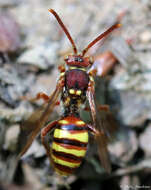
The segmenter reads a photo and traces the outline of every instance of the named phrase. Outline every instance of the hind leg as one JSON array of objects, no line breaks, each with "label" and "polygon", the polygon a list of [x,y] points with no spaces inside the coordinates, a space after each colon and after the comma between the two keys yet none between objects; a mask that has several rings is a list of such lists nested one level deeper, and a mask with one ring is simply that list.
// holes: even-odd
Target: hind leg
[{"label": "hind leg", "polygon": [[50,132],[56,127],[57,121],[52,121],[54,122],[49,123],[47,126],[42,129],[41,134],[41,139],[42,143],[44,146],[46,150],[47,155],[50,161],[51,150],[50,145],[50,140],[48,135],[46,135]]}]

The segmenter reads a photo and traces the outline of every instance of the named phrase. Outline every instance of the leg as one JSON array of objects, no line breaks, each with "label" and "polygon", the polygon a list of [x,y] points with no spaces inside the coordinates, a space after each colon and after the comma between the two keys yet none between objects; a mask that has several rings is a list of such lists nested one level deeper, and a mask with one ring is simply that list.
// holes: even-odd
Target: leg
[{"label": "leg", "polygon": [[47,134],[53,129],[54,129],[57,123],[57,121],[56,121],[49,123],[47,126],[42,129],[41,134],[41,139],[42,143],[44,146],[45,147],[48,158],[50,159],[50,150],[51,152],[50,147],[49,140]]},{"label": "leg", "polygon": [[65,66],[64,65],[60,65],[59,64],[58,69],[60,72],[61,73],[65,72]]},{"label": "leg", "polygon": [[99,105],[98,108],[99,111],[103,111],[107,112],[110,111],[109,105]]},{"label": "leg", "polygon": [[92,132],[95,137],[99,136],[103,135],[101,136],[105,135],[103,131],[100,131],[96,129],[93,125],[87,124],[87,127],[90,132]]},{"label": "leg", "polygon": [[91,132],[95,135],[96,135],[100,132],[94,128],[96,127],[91,126],[93,125],[87,124],[87,126],[86,126],[90,132]]},{"label": "leg", "polygon": [[89,107],[87,105],[85,108],[84,106],[84,111],[90,112],[91,111]]},{"label": "leg", "polygon": [[[21,146],[19,147],[18,148],[19,156],[17,157],[21,157],[28,149],[31,145],[34,139],[43,127],[48,120],[48,119],[53,111],[59,97],[64,86],[64,77],[60,77],[58,81],[55,89],[49,99],[47,103],[42,105],[41,107],[31,114],[27,120],[21,124],[21,129],[19,138],[19,142],[21,142]],[[51,125],[49,125],[49,130],[54,127],[54,123]],[[53,127],[50,127],[51,126]]]},{"label": "leg", "polygon": [[33,98],[30,96],[29,95],[21,96],[20,99],[25,100],[32,102],[34,102],[38,100],[43,99],[45,103],[48,102],[48,101],[50,98],[48,95],[42,92],[41,92],[37,93],[37,94],[35,98]]},{"label": "leg", "polygon": [[[90,69],[89,75],[96,76],[97,72],[97,69],[95,68],[91,70]],[[92,65],[92,67],[93,67],[93,66]]]},{"label": "leg", "polygon": [[34,102],[35,101],[42,99],[45,101],[43,102],[47,102],[48,101],[50,97],[46,94],[42,92],[39,92],[36,96],[36,97],[31,99],[30,101]]},{"label": "leg", "polygon": [[[102,111],[107,111],[105,112],[109,111],[109,106],[107,105],[100,105],[96,107],[99,109],[97,110]],[[85,111],[91,111],[89,107],[85,107],[84,110]]]},{"label": "leg", "polygon": [[[35,96],[37,97],[33,98],[26,96],[22,96],[21,99],[31,101],[29,102],[34,102],[38,100],[43,99],[43,100],[46,104],[49,100],[50,98],[51,97],[46,94],[42,92],[40,92]],[[58,101],[54,104],[57,106],[60,105],[60,101]]]},{"label": "leg", "polygon": [[[34,102],[41,99],[44,100],[45,104],[46,103],[53,97],[46,95],[48,94],[42,93],[44,92],[41,92],[37,93],[37,94],[35,98],[33,98],[26,96],[22,96],[21,99],[26,100],[30,100],[28,101]],[[64,65],[60,65],[58,68],[61,74],[60,77],[60,83],[58,85],[59,88],[64,86],[64,78],[65,66]],[[59,105],[60,103],[61,102],[56,102],[56,105]]]},{"label": "leg", "polygon": [[90,77],[90,81],[88,86],[87,95],[88,100],[91,113],[92,119],[94,126],[96,123],[96,107],[94,99],[94,82]]},{"label": "leg", "polygon": [[108,138],[111,138],[113,134],[118,129],[116,120],[114,118],[110,110],[108,105],[97,105],[95,104],[94,93],[94,86],[91,80],[87,91],[87,96],[89,103],[89,107],[90,107],[92,119],[94,127],[102,133],[102,132],[105,133]]}]

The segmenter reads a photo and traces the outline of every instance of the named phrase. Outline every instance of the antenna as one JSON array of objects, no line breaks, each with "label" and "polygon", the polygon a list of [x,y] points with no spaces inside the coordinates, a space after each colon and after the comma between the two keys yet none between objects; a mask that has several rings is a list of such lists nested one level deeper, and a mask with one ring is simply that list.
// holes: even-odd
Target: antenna
[{"label": "antenna", "polygon": [[70,42],[71,42],[74,53],[77,54],[77,49],[75,44],[70,34],[65,26],[59,16],[53,9],[49,9],[49,12],[53,14],[57,20],[61,27],[65,33]]},{"label": "antenna", "polygon": [[121,25],[122,24],[117,23],[113,25],[103,33],[101,34],[95,39],[90,43],[88,45],[82,52],[82,56],[84,56],[87,52],[89,49],[90,48],[100,40],[106,36],[110,33],[115,29],[119,28]]}]

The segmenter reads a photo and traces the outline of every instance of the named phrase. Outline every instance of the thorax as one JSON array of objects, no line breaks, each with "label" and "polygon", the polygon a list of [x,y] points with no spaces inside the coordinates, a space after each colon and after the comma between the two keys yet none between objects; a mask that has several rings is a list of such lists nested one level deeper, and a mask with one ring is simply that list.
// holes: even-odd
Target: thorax
[{"label": "thorax", "polygon": [[80,95],[85,93],[88,87],[89,80],[89,76],[85,70],[82,70],[82,68],[78,69],[80,68],[73,68],[75,69],[70,69],[66,71],[65,76],[65,86],[66,90],[70,93],[69,94],[76,96],[80,96]]}]

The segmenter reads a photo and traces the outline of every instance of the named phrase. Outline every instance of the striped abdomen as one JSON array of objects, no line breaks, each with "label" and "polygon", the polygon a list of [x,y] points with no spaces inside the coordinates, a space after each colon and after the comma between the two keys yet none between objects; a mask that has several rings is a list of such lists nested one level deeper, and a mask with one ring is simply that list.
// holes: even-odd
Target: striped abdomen
[{"label": "striped abdomen", "polygon": [[84,122],[78,118],[72,116],[68,116],[63,119],[58,121],[58,124],[54,132],[52,148],[52,153],[51,155],[54,166],[56,172],[64,176],[72,174],[79,166],[80,165],[82,160],[85,155],[87,147],[88,139],[88,132],[86,126]]}]

